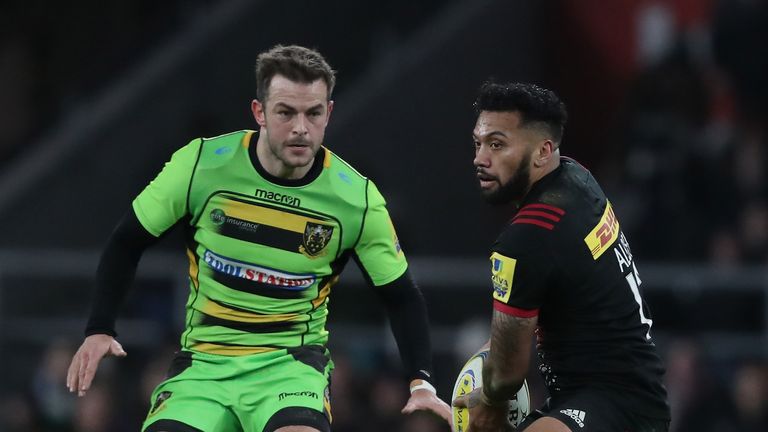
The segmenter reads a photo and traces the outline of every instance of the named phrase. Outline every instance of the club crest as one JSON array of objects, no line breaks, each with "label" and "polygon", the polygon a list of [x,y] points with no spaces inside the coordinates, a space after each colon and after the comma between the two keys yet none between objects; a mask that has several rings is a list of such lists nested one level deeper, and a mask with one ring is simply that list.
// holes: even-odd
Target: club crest
[{"label": "club crest", "polygon": [[326,253],[325,249],[331,239],[333,231],[333,226],[325,225],[309,222],[307,222],[305,228],[301,245],[298,250],[304,255],[310,258],[314,258],[322,256]]}]

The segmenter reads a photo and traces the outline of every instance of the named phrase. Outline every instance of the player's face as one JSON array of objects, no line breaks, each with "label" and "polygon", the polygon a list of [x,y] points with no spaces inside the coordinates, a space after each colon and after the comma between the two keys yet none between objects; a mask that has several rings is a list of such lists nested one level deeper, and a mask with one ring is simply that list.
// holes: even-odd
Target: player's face
[{"label": "player's face", "polygon": [[254,101],[252,105],[253,114],[259,124],[266,133],[266,143],[269,150],[265,156],[277,165],[276,170],[290,177],[298,170],[302,176],[310,166],[323,141],[325,129],[328,123],[334,102],[328,100],[327,85],[322,79],[309,83],[294,82],[281,75],[276,75],[272,79],[268,88],[268,95],[265,102]]},{"label": "player's face", "polygon": [[529,190],[531,181],[530,172],[532,155],[535,149],[535,138],[528,129],[520,128],[520,115],[516,112],[500,112],[482,111],[478,117],[473,134],[475,149],[474,165],[482,194],[487,201],[494,204],[501,204],[513,201],[520,201]]}]

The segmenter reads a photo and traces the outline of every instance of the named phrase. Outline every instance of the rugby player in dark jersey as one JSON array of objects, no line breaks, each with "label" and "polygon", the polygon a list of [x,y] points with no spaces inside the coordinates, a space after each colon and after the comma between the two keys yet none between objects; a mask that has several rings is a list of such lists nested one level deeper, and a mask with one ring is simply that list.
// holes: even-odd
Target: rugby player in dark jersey
[{"label": "rugby player in dark jersey", "polygon": [[517,430],[529,432],[667,432],[670,415],[662,380],[664,369],[651,336],[651,314],[640,293],[641,280],[630,247],[609,201],[589,171],[570,158],[561,157],[559,150],[567,115],[564,105],[553,92],[530,84],[507,84],[485,83],[474,105],[478,115],[473,137],[475,148],[474,164],[482,193],[488,202],[496,204],[514,203],[515,210],[492,248],[490,259],[494,309],[491,328],[490,354],[483,370],[483,386],[453,403],[470,409],[470,432],[515,430],[507,420],[508,400],[516,394],[528,371],[532,336],[536,335],[540,370],[550,396],[544,406],[527,417]]}]

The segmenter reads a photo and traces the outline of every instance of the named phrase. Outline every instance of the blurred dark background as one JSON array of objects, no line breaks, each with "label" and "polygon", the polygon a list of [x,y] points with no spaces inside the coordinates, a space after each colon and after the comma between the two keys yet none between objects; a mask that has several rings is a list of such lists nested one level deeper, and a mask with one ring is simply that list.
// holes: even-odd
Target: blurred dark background
[{"label": "blurred dark background", "polygon": [[[767,431],[768,425],[768,221],[766,162],[768,87],[768,2],[759,0],[628,0],[311,2],[225,1],[94,1],[56,2],[8,0],[0,3],[0,365],[0,431],[136,431],[148,408],[148,393],[163,376],[178,340],[187,288],[180,236],[171,235],[146,256],[117,328],[129,357],[104,362],[90,395],[80,400],[66,393],[64,377],[73,351],[80,343],[99,251],[117,220],[175,149],[194,138],[256,127],[248,107],[255,94],[253,68],[256,54],[276,44],[296,43],[319,49],[338,72],[335,107],[325,144],[377,183],[386,197],[402,243],[430,307],[439,393],[447,400],[460,365],[486,340],[491,309],[486,261],[489,247],[507,216],[506,210],[486,206],[477,193],[472,167],[473,95],[483,80],[530,81],[557,91],[571,111],[561,151],[588,166],[611,198],[639,265],[644,294],[654,313],[653,333],[667,364],[674,431]],[[332,296],[329,326],[336,365],[333,384],[334,431],[447,431],[431,417],[398,415],[407,395],[395,348],[374,295],[351,267]],[[528,379],[536,404],[546,396],[537,375]]]}]

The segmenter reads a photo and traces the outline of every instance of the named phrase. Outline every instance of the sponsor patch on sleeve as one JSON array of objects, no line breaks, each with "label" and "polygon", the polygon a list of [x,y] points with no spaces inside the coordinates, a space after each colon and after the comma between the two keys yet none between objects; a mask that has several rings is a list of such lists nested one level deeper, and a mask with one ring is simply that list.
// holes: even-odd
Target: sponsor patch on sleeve
[{"label": "sponsor patch on sleeve", "polygon": [[517,260],[503,255],[497,252],[493,252],[490,258],[492,267],[492,276],[491,276],[493,287],[493,298],[502,302],[506,303],[509,299],[511,292],[515,269]]},{"label": "sponsor patch on sleeve", "polygon": [[609,246],[615,242],[619,235],[620,227],[610,202],[606,201],[606,208],[600,220],[588,235],[584,239],[585,242],[594,260],[596,260],[607,250]]}]

